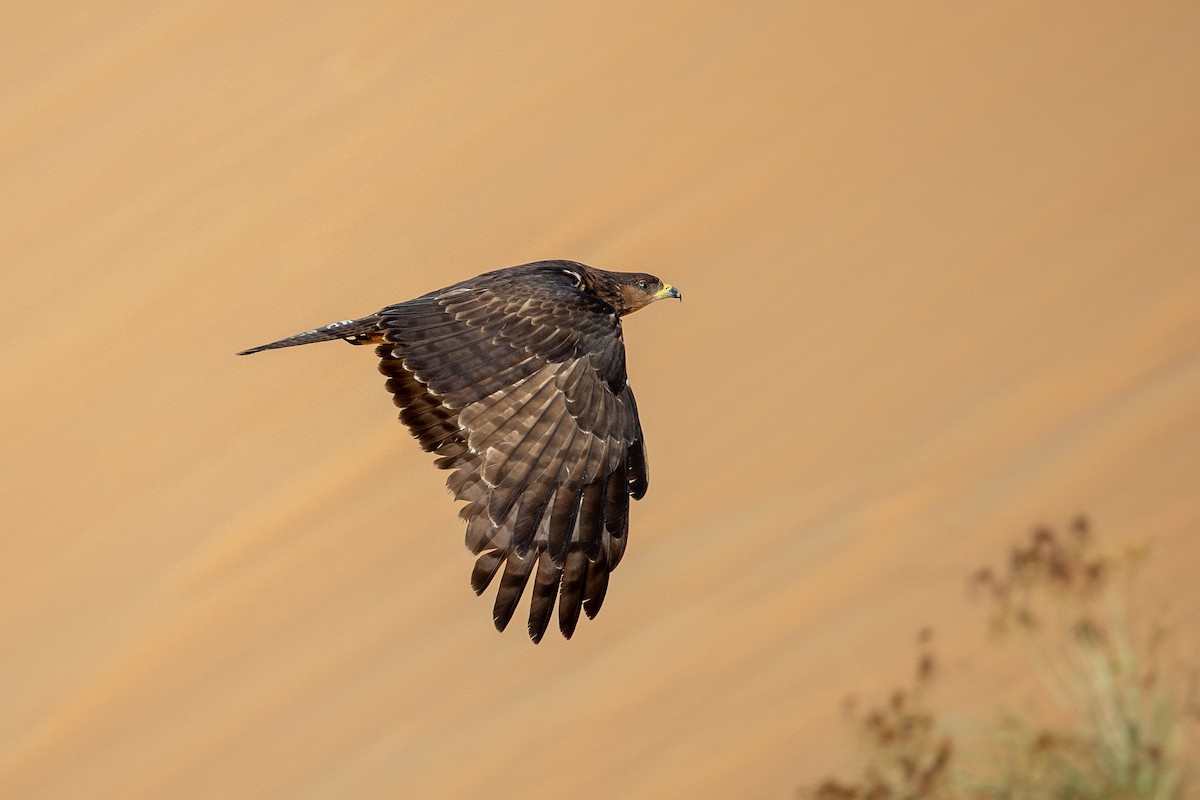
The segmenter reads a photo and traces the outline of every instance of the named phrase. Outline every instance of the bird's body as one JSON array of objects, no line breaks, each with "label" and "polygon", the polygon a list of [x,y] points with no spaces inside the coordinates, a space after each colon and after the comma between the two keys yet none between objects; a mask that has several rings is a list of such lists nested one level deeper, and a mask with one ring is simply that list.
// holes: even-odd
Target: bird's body
[{"label": "bird's body", "polygon": [[610,272],[567,261],[544,261],[490,272],[358,319],[338,322],[242,353],[336,339],[375,347],[402,420],[424,449],[437,455],[436,466],[453,471],[446,483],[463,506],[467,546],[478,556],[471,580],[476,593],[482,593],[498,573],[502,574],[494,608],[495,627],[504,630],[530,578],[534,577],[528,629],[534,642],[541,640],[558,598],[560,631],[569,639],[582,611],[593,618],[604,600],[610,571],[620,562],[627,541],[630,498],[641,499],[649,483],[644,442],[633,394],[627,383],[620,317],[664,297],[680,297],[674,288],[647,274]]}]

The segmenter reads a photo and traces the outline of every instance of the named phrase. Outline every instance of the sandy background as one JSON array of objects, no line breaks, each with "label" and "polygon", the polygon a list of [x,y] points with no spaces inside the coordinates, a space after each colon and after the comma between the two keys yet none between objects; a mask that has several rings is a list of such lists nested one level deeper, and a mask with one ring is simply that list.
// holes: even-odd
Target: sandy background
[{"label": "sandy background", "polygon": [[[980,611],[964,601],[964,577],[1038,522],[1059,523],[1084,510],[1108,540],[1155,543],[1153,598],[1196,631],[1200,506],[1200,4],[776,3],[538,4],[156,2],[7,3],[0,13],[0,441],[0,794],[8,798],[781,797],[847,763],[851,735],[839,719],[842,696],[906,679],[916,629],[934,624],[947,665],[946,703],[966,713],[1024,699],[1005,666],[981,658]],[[369,352],[336,344],[235,359],[234,351],[400,300],[492,268],[551,256],[658,274],[682,288],[686,303],[658,305],[627,320],[629,367],[649,436],[651,493],[634,508],[632,542],[599,619],[534,648],[519,628],[499,636],[467,584],[471,561],[443,479],[400,427]]]}]

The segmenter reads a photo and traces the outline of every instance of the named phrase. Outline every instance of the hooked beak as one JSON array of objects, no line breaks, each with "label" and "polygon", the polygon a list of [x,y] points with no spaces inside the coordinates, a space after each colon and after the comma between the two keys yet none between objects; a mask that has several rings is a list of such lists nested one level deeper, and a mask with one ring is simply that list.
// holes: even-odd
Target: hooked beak
[{"label": "hooked beak", "polygon": [[682,299],[681,293],[672,285],[668,283],[664,283],[661,289],[656,292],[653,297],[654,300],[658,300],[668,298]]}]

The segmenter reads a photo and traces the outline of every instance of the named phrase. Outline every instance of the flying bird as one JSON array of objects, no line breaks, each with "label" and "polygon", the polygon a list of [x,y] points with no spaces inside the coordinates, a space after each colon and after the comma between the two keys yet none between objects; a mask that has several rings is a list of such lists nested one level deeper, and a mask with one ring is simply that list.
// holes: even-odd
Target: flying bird
[{"label": "flying bird", "polygon": [[605,271],[572,261],[553,260],[495,270],[358,319],[342,321],[238,353],[242,356],[266,350],[340,339],[356,345],[373,345],[402,421],[439,468],[451,471],[446,484],[463,506],[467,546],[477,557],[470,582],[478,595],[501,573],[493,611],[494,625],[503,632],[532,577],[528,632],[535,644],[544,636],[557,601],[559,630],[568,640],[575,630],[581,612],[594,619],[605,598],[610,574],[624,555],[628,536],[630,499],[642,499],[648,487],[646,450],[634,396],[627,380],[621,317],[663,298],[682,299],[679,290],[650,274]]}]

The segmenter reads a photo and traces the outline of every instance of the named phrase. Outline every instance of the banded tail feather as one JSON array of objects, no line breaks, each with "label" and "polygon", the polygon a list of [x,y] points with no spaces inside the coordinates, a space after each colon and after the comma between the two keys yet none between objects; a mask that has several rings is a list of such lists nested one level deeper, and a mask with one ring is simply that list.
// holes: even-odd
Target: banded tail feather
[{"label": "banded tail feather", "polygon": [[377,314],[362,318],[332,322],[320,328],[307,331],[273,342],[241,351],[236,355],[247,355],[267,350],[341,339],[356,345],[370,344],[382,339],[382,332],[379,327],[380,318]]}]

